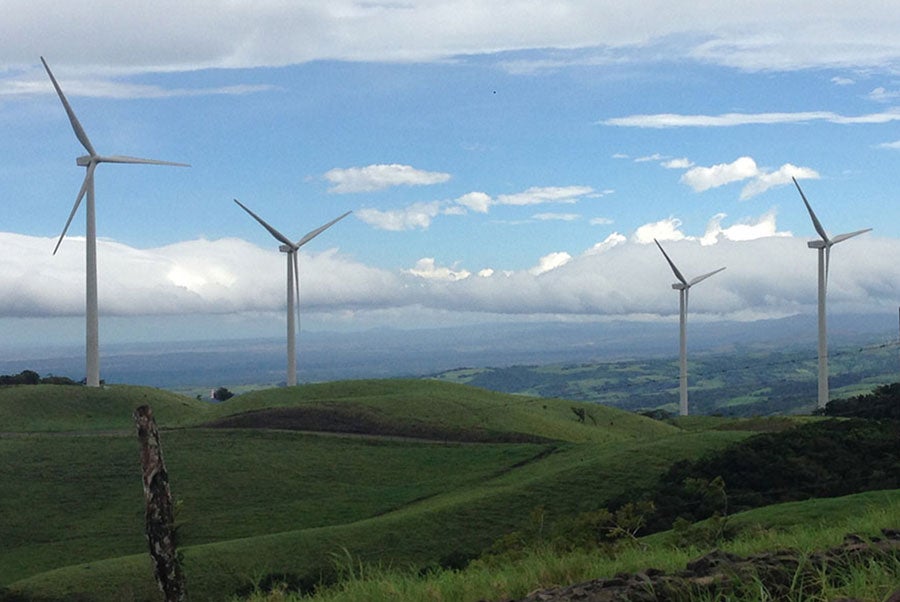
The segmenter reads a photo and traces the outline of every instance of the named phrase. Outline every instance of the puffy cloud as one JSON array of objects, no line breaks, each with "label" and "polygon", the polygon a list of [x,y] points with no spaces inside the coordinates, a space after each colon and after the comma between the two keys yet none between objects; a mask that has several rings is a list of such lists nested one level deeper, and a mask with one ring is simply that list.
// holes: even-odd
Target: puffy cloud
[{"label": "puffy cloud", "polygon": [[820,176],[815,170],[805,167],[799,167],[788,163],[783,165],[775,171],[768,171],[759,167],[753,158],[744,156],[731,163],[724,163],[706,167],[694,167],[685,172],[681,177],[681,181],[692,188],[697,192],[701,192],[743,180],[750,180],[743,188],[740,195],[740,200],[746,200],[762,193],[773,187],[791,183],[792,178],[801,179],[816,179]]},{"label": "puffy cloud", "polygon": [[470,192],[456,199],[455,202],[473,211],[480,213],[487,213],[492,203],[492,199],[488,194],[481,192]]},{"label": "puffy cloud", "polygon": [[[774,211],[728,225],[723,214],[713,216],[704,233],[686,234],[675,216],[637,229],[629,238],[616,232],[579,253],[560,251],[544,254],[532,268],[505,271],[502,266],[481,269],[474,278],[468,268],[459,265],[441,266],[429,257],[418,260],[412,269],[392,271],[375,268],[332,249],[316,254],[301,253],[301,305],[304,315],[325,315],[364,327],[368,316],[393,316],[400,321],[407,313],[424,312],[439,315],[547,316],[551,315],[628,316],[674,313],[669,268],[651,241],[653,237],[664,239],[667,251],[688,278],[725,265],[729,270],[703,283],[703,292],[692,299],[694,312],[715,317],[770,317],[816,311],[816,255],[806,247],[806,240],[778,231]],[[197,240],[141,250],[107,240],[99,240],[101,317],[114,316],[241,316],[266,312],[282,320],[285,300],[285,255],[238,239]],[[54,239],[0,233],[0,319],[83,315],[83,238],[69,237],[57,256],[50,255]],[[829,283],[829,310],[837,312],[896,311],[896,300],[900,295],[900,241],[868,234],[842,244],[833,250]]]},{"label": "puffy cloud", "polygon": [[785,164],[776,171],[767,173],[763,172],[758,173],[741,191],[740,199],[745,200],[762,193],[773,187],[792,183],[792,177],[798,180],[805,179],[818,179],[819,175],[816,171],[809,168],[800,167],[789,164]]},{"label": "puffy cloud", "polygon": [[627,238],[617,232],[614,232],[601,242],[595,244],[589,249],[585,251],[585,255],[596,254],[605,252],[614,247],[620,244],[627,242]]},{"label": "puffy cloud", "polygon": [[662,166],[667,169],[687,169],[693,167],[694,163],[686,158],[680,158],[678,159],[674,159],[663,162]]},{"label": "puffy cloud", "polygon": [[670,217],[669,218],[640,226],[636,230],[632,236],[633,241],[640,244],[649,244],[653,243],[654,239],[663,241],[674,240],[681,240],[685,238],[684,233],[679,230],[682,222],[678,218]]},{"label": "puffy cloud", "polygon": [[554,252],[540,258],[538,264],[529,270],[529,273],[533,275],[540,275],[560,267],[568,263],[572,258],[567,252]]},{"label": "puffy cloud", "polygon": [[364,208],[356,211],[355,215],[363,221],[379,229],[394,231],[399,231],[415,229],[427,229],[435,217],[441,213],[442,204],[436,201],[416,203],[405,208],[384,211],[371,208]]},{"label": "puffy cloud", "polygon": [[699,238],[701,244],[706,245],[716,244],[719,240],[740,241],[747,241],[774,236],[791,236],[790,232],[779,232],[777,228],[775,211],[771,210],[757,219],[746,219],[736,224],[722,228],[722,222],[727,215],[723,213],[717,214],[710,220],[703,236]]},{"label": "puffy cloud", "polygon": [[[519,193],[500,195],[495,198],[483,192],[476,191],[465,194],[452,201],[419,202],[404,208],[387,210],[367,208],[356,211],[356,216],[363,221],[379,229],[398,231],[414,229],[427,229],[437,215],[461,215],[470,210],[479,213],[488,213],[492,206],[504,205],[525,206],[549,203],[573,204],[586,197],[603,196],[613,193],[609,189],[598,194],[592,187],[582,186],[567,186],[565,187],[533,187]],[[580,217],[570,213],[541,213],[532,217],[539,220],[549,220],[553,219],[571,221]]]},{"label": "puffy cloud", "polygon": [[422,258],[417,261],[414,267],[404,271],[414,276],[428,280],[449,281],[464,280],[472,274],[466,270],[456,270],[452,268],[437,266],[434,258]]},{"label": "puffy cloud", "polygon": [[328,191],[335,193],[346,193],[369,192],[380,190],[396,186],[412,186],[431,185],[446,182],[451,178],[450,174],[439,172],[429,172],[416,169],[409,165],[391,164],[376,164],[363,167],[335,168],[325,173],[323,177],[334,185]]},{"label": "puffy cloud", "polygon": [[699,192],[718,187],[734,182],[757,176],[759,172],[756,162],[750,157],[739,157],[735,162],[714,165],[710,167],[694,167],[681,176],[681,181],[691,187],[694,191]]}]

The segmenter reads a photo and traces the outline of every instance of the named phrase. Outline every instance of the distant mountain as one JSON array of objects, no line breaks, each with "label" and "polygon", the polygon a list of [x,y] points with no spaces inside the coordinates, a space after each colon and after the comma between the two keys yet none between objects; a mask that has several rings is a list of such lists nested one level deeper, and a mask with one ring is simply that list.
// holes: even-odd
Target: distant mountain
[{"label": "distant mountain", "polygon": [[[678,356],[677,327],[676,321],[656,322],[619,321],[598,323],[564,323],[560,322],[485,324],[474,326],[405,330],[383,328],[357,332],[302,332],[298,340],[300,382],[425,375],[465,366],[494,367]],[[105,345],[101,350],[102,377],[108,382],[175,388],[277,384],[285,379],[284,341],[280,339],[178,342]],[[689,348],[695,352],[722,350],[808,348],[815,352],[815,316],[797,316],[783,319],[748,322],[704,322],[696,320],[689,324]],[[25,369],[80,379],[84,369],[83,351],[80,347],[32,349],[26,353],[6,352],[0,359],[0,374],[16,374]],[[895,315],[871,315],[863,316],[829,316],[829,337],[832,345],[868,344],[897,339],[897,319]]]}]

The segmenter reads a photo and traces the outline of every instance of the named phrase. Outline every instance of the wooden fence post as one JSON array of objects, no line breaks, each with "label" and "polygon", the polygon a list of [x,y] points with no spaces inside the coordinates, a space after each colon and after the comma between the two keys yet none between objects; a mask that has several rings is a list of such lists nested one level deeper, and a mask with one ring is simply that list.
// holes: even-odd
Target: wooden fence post
[{"label": "wooden fence post", "polygon": [[164,593],[166,602],[183,602],[187,601],[184,576],[177,554],[174,520],[174,511],[166,468],[163,460],[158,431],[150,406],[144,405],[136,409],[133,414],[141,447],[141,461],[144,491],[146,503],[145,530],[154,567],[155,576],[160,589]]}]

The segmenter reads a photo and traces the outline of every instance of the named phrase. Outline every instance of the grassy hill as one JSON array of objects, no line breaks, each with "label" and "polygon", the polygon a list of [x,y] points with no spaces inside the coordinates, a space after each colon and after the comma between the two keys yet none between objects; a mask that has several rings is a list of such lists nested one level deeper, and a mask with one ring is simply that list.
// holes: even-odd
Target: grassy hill
[{"label": "grassy hill", "polygon": [[131,412],[137,405],[150,404],[163,431],[162,443],[178,508],[179,533],[191,598],[220,600],[263,581],[285,580],[296,586],[309,586],[334,577],[336,558],[351,558],[400,566],[455,566],[476,555],[500,535],[522,527],[538,505],[557,517],[595,509],[632,488],[647,486],[675,460],[695,457],[746,437],[757,424],[732,422],[728,430],[695,427],[687,430],[607,407],[560,400],[509,395],[446,382],[414,380],[373,380],[340,382],[253,392],[214,406],[159,390],[125,386],[96,389],[60,386],[0,387],[0,585],[18,595],[54,599],[84,596],[100,600],[157,599],[143,535],[143,501]]}]

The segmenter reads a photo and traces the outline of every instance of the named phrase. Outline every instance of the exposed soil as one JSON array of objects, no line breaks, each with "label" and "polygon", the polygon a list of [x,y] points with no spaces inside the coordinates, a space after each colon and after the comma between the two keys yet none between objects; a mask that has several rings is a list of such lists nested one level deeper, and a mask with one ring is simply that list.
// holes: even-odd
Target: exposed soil
[{"label": "exposed soil", "polygon": [[400,422],[383,416],[375,409],[356,405],[323,403],[289,408],[273,408],[236,414],[201,425],[208,428],[238,428],[291,430],[389,437],[399,437],[448,442],[487,443],[549,443],[549,439],[525,433],[491,431],[486,429],[472,428],[461,429],[423,421],[411,420]]},{"label": "exposed soil", "polygon": [[[847,535],[843,545],[825,551],[802,555],[795,551],[778,551],[743,557],[717,550],[687,564],[685,570],[672,574],[654,569],[632,574],[619,574],[612,578],[595,580],[580,584],[537,591],[515,602],[677,602],[683,600],[713,599],[740,592],[741,584],[763,583],[773,600],[785,599],[791,588],[808,588],[821,581],[821,574],[840,574],[840,567],[878,559],[900,559],[900,530],[884,529],[882,537],[866,541],[854,535]],[[900,602],[900,588],[886,599],[890,602]],[[845,602],[855,602],[851,599],[841,599]]]}]

